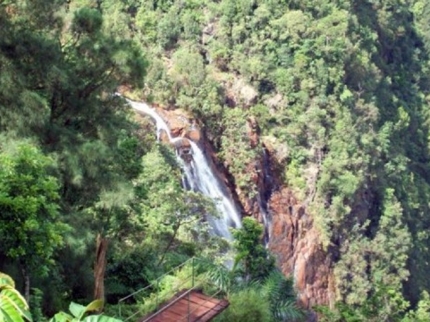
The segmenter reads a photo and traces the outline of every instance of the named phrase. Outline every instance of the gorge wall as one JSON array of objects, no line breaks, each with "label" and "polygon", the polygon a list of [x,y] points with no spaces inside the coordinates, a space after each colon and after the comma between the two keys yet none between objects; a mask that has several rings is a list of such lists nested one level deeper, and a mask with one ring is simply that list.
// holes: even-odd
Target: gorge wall
[{"label": "gorge wall", "polygon": [[[263,147],[255,160],[246,166],[247,171],[250,175],[253,183],[257,188],[257,193],[251,196],[247,195],[236,184],[235,174],[228,171],[229,164],[220,162],[212,145],[189,114],[179,109],[169,110],[159,106],[155,109],[166,121],[171,131],[173,137],[183,137],[174,144],[179,151],[187,151],[190,145],[189,139],[204,147],[205,152],[212,160],[212,169],[217,175],[230,189],[231,197],[239,207],[243,216],[253,216],[266,225],[265,238],[267,246],[275,256],[279,267],[286,276],[292,276],[297,290],[299,303],[306,308],[316,305],[330,305],[334,304],[336,294],[332,259],[328,252],[322,249],[317,230],[315,228],[311,217],[307,212],[306,204],[298,200],[290,189],[282,184],[274,151],[263,144],[259,135],[257,122],[253,119],[247,120],[249,144],[254,148]],[[169,140],[165,136],[164,141]]]}]

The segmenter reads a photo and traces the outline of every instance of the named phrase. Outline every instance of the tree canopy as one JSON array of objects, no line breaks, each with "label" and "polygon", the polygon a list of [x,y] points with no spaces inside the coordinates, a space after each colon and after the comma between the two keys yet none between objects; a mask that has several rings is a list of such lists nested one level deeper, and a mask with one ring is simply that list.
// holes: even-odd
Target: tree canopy
[{"label": "tree canopy", "polygon": [[[240,192],[239,201],[267,202],[272,193],[287,187],[304,208],[316,230],[321,247],[333,262],[337,306],[332,310],[320,307],[321,315],[332,321],[394,321],[423,320],[428,309],[430,246],[429,234],[430,158],[430,81],[430,3],[420,0],[329,1],[325,0],[162,0],[68,0],[3,0],[0,7],[0,269],[13,276],[26,297],[42,292],[39,308],[49,317],[73,300],[89,303],[94,293],[112,303],[191,256],[213,257],[226,246],[208,233],[203,218],[214,211],[213,203],[201,195],[181,189],[180,169],[171,150],[156,140],[150,121],[138,121],[122,98],[114,94],[122,85],[130,94],[172,109],[181,108],[194,118],[230,186]],[[260,243],[260,227],[245,218],[243,231],[236,232],[237,269],[243,271],[243,278],[253,280],[274,265]],[[263,195],[255,177],[263,174],[270,187]],[[258,297],[254,288],[236,296],[237,304],[244,296]],[[262,160],[271,166],[260,170]]]}]

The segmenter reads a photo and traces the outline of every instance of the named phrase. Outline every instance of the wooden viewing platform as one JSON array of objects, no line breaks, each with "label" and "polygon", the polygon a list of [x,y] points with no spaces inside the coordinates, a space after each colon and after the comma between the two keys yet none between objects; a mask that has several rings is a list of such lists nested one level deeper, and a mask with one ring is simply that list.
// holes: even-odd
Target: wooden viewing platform
[{"label": "wooden viewing platform", "polygon": [[167,302],[161,305],[161,307],[156,311],[139,320],[139,322],[206,322],[211,320],[229,306],[228,300],[222,300],[210,297],[203,294],[197,290],[190,289],[179,292],[171,299]]}]

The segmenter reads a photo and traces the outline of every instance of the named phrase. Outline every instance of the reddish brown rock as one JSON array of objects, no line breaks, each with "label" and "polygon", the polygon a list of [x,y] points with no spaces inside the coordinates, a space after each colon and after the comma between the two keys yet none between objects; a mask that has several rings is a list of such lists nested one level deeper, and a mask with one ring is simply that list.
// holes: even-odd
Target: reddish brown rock
[{"label": "reddish brown rock", "polygon": [[249,138],[251,147],[254,148],[258,145],[259,141],[258,130],[258,124],[254,116],[247,119],[247,133]]},{"label": "reddish brown rock", "polygon": [[201,134],[195,123],[191,121],[192,117],[187,113],[181,109],[171,110],[165,110],[159,107],[158,106],[157,111],[162,117],[166,122],[170,130],[172,137],[185,137],[197,143],[201,140]]},{"label": "reddish brown rock", "polygon": [[182,138],[178,140],[173,141],[175,142],[173,143],[176,149],[190,149],[191,147],[189,140],[186,138]]},{"label": "reddish brown rock", "polygon": [[168,134],[163,130],[161,130],[160,137],[161,142],[168,143],[170,143]]},{"label": "reddish brown rock", "polygon": [[196,143],[200,141],[201,137],[201,135],[200,131],[196,128],[192,128],[191,130],[187,131],[186,136],[188,138]]},{"label": "reddish brown rock", "polygon": [[303,307],[309,308],[316,304],[323,305],[333,305],[335,297],[335,291],[331,257],[321,247],[317,231],[313,227],[312,219],[307,215],[303,206],[296,201],[292,194],[288,189],[285,188],[279,192],[274,193],[271,198],[269,204],[272,215],[272,224],[271,239],[269,245],[270,250],[275,254],[278,264],[283,273],[288,276],[293,276],[300,303]]}]

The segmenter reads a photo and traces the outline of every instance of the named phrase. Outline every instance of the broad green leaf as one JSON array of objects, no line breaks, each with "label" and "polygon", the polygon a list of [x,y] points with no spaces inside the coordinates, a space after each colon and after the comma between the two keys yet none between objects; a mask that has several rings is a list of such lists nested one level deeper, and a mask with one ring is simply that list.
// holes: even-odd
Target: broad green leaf
[{"label": "broad green leaf", "polygon": [[29,321],[32,321],[31,315],[28,309],[30,309],[29,308],[24,298],[19,292],[14,289],[6,289],[1,292],[0,297],[0,303],[2,303],[2,299],[4,299],[8,301],[13,308],[17,311],[20,316],[22,316]]},{"label": "broad green leaf", "polygon": [[13,304],[11,299],[10,298],[5,296],[2,291],[0,295],[0,312],[1,310],[0,316],[4,316],[2,321],[23,322],[24,322],[24,320],[21,315],[19,311],[17,310]]},{"label": "broad green leaf", "polygon": [[98,299],[93,301],[85,307],[85,312],[89,312],[98,310],[103,308],[104,303],[103,300]]},{"label": "broad green leaf", "polygon": [[[5,322],[15,322],[10,315],[6,312],[0,307],[0,321]],[[24,321],[22,320],[23,319],[19,320],[20,317],[17,318],[19,319],[15,321],[17,322]]]},{"label": "broad green leaf", "polygon": [[73,316],[77,318],[78,318],[79,321],[83,316],[85,313],[86,309],[84,306],[74,302],[71,302],[69,306],[69,309]]},{"label": "broad green leaf", "polygon": [[122,320],[118,320],[118,319],[101,315],[90,315],[92,316],[88,316],[81,322],[122,322]]},{"label": "broad green leaf", "polygon": [[6,287],[10,287],[15,288],[15,284],[12,278],[8,275],[0,272],[0,289],[2,289]]},{"label": "broad green leaf", "polygon": [[59,312],[52,318],[51,318],[49,322],[69,322],[73,321],[73,317],[70,315],[64,312]]},{"label": "broad green leaf", "polygon": [[74,320],[72,315],[71,317],[71,315],[64,312],[58,312],[58,313],[54,315],[55,316],[48,321],[50,322],[72,322]]}]

